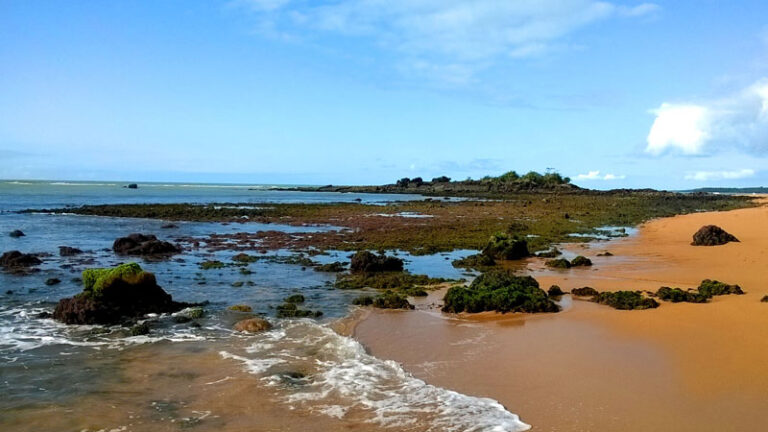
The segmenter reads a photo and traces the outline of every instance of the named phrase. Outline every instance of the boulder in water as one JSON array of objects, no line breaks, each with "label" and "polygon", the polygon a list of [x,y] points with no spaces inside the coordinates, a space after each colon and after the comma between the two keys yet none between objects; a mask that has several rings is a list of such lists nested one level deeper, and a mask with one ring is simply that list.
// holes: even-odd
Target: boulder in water
[{"label": "boulder in water", "polygon": [[78,255],[83,253],[83,251],[79,249],[74,247],[64,246],[59,246],[59,255],[63,257],[68,257]]},{"label": "boulder in water", "polygon": [[114,252],[124,255],[155,256],[170,255],[182,252],[179,247],[169,242],[158,240],[156,236],[134,233],[127,236],[116,239],[113,245]]},{"label": "boulder in water", "polygon": [[16,238],[25,236],[25,234],[20,230],[17,229],[12,231],[9,234],[10,237]]},{"label": "boulder in water", "polygon": [[242,320],[236,323],[234,327],[235,331],[254,333],[268,330],[272,328],[272,326],[267,320],[260,318],[250,318],[248,319]]},{"label": "boulder in water", "polygon": [[699,229],[693,236],[693,241],[691,244],[695,246],[711,246],[722,245],[731,242],[740,242],[736,237],[717,226],[713,225],[707,225]]},{"label": "boulder in water", "polygon": [[403,271],[403,260],[395,257],[386,256],[385,254],[376,255],[368,251],[359,251],[352,256],[350,266],[350,270],[355,273],[366,272],[364,273],[391,271]]},{"label": "boulder in water", "polygon": [[128,263],[112,268],[84,270],[83,277],[84,290],[74,297],[61,299],[54,310],[54,319],[69,324],[118,324],[128,320],[139,318],[149,313],[169,313],[178,311],[190,305],[173,301],[171,295],[165,292],[157,283],[153,273],[143,271],[137,263]]},{"label": "boulder in water", "polygon": [[0,266],[7,270],[21,270],[41,264],[43,262],[35,255],[22,253],[17,250],[6,252],[0,257]]}]

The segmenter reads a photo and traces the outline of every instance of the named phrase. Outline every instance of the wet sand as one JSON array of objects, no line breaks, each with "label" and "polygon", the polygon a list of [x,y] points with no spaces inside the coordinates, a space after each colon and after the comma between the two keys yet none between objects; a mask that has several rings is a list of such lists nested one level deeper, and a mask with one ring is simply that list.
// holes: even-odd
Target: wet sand
[{"label": "wet sand", "polygon": [[[657,310],[621,311],[565,296],[562,313],[545,315],[487,314],[475,317],[448,317],[427,305],[440,299],[439,292],[414,312],[372,312],[355,327],[354,335],[376,356],[401,362],[406,369],[427,382],[468,394],[495,398],[538,431],[729,431],[768,430],[768,419],[764,411],[768,404],[768,304],[759,301],[768,291],[768,207],[678,216],[647,222],[633,238],[565,247],[593,259],[594,267],[557,271],[543,268],[543,260],[529,260],[527,267],[545,289],[555,282],[565,290],[589,285],[601,291],[634,289],[656,291],[660,286],[695,287],[705,277],[741,285],[747,295],[717,297],[707,304],[663,303]],[[691,247],[691,235],[705,224],[717,224],[742,241],[714,247]],[[612,251],[614,257],[595,257],[602,250]]]}]

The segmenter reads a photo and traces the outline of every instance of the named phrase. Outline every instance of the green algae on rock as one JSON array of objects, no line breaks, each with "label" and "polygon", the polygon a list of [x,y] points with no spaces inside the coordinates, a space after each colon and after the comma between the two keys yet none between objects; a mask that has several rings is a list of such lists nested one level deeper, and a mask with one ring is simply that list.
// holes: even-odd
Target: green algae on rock
[{"label": "green algae on rock", "polygon": [[477,277],[468,287],[456,286],[450,288],[444,298],[443,311],[452,313],[467,312],[473,313],[486,311],[509,312],[525,312],[529,313],[544,312],[558,312],[559,308],[539,286],[538,282],[530,276],[515,276],[512,272],[505,270],[490,270]]}]

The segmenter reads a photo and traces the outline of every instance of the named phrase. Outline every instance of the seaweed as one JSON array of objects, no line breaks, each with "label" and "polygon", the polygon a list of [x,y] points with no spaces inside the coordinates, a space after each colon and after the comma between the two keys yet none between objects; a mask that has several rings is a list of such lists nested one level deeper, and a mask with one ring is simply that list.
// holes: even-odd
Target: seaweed
[{"label": "seaweed", "polygon": [[465,312],[475,313],[484,311],[511,312],[525,312],[529,313],[542,312],[558,312],[559,308],[539,286],[538,282],[530,276],[515,276],[512,272],[505,270],[490,270],[477,277],[468,287],[456,286],[450,288],[444,298],[443,311],[452,313]]}]

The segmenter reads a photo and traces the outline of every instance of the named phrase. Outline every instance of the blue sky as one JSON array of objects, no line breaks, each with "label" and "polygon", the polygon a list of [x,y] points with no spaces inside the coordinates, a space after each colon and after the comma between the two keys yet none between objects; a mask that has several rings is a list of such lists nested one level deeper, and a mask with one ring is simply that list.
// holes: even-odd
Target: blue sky
[{"label": "blue sky", "polygon": [[67,1],[0,1],[0,178],[327,184],[387,183],[404,176],[475,178],[504,172],[555,169],[590,188],[649,187],[676,189],[710,186],[768,185],[768,3],[763,1],[716,1],[474,0],[401,0]]}]

